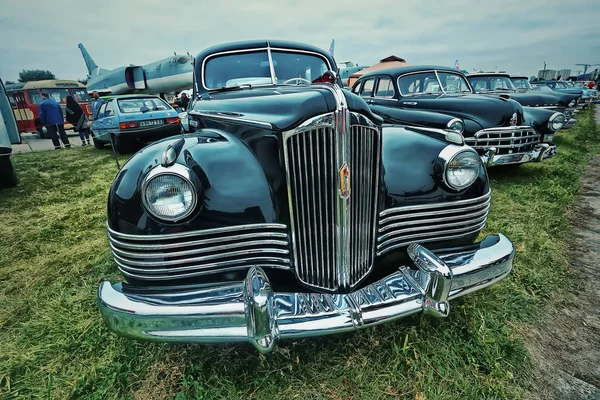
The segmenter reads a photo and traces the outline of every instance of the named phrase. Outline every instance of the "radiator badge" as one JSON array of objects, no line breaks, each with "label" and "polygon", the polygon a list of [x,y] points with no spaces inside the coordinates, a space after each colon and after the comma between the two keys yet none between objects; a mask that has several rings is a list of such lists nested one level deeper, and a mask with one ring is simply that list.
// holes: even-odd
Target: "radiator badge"
[{"label": "radiator badge", "polygon": [[350,194],[350,170],[346,162],[341,167],[339,171],[339,195],[344,199],[348,199]]},{"label": "radiator badge", "polygon": [[516,126],[518,121],[518,117],[517,113],[514,113],[512,116],[512,117],[510,121],[511,126]]}]

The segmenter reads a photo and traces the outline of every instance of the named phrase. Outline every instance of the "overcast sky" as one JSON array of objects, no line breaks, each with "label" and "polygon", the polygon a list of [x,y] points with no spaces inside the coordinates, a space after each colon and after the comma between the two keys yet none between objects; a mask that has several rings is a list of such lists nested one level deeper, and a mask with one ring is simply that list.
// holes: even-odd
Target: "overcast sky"
[{"label": "overcast sky", "polygon": [[298,41],[328,49],[332,38],[336,40],[335,57],[338,62],[350,60],[363,65],[370,65],[391,54],[405,58],[410,64],[436,64],[452,66],[457,58],[462,69],[505,70],[511,73],[535,75],[545,60],[548,69],[568,68],[577,71],[576,63],[600,63],[600,3],[596,0],[503,0],[491,2],[482,0],[426,1],[398,0],[346,1],[328,0],[280,0],[269,3],[258,0],[182,1],[140,0],[114,0],[93,1],[69,0],[56,2],[0,0],[0,77],[4,80],[16,80],[21,69],[50,69],[58,78],[69,79],[85,78],[87,71],[77,45],[81,41],[100,67],[109,69],[128,64],[141,65],[170,56],[174,52],[196,54],[205,47],[226,42],[251,39],[280,39]]}]

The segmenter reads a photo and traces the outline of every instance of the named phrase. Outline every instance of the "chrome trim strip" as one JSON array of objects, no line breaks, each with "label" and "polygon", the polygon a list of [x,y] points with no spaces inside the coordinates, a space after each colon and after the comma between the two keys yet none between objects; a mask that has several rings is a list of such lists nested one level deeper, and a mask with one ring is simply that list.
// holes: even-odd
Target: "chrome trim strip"
[{"label": "chrome trim strip", "polygon": [[235,124],[248,125],[253,126],[259,128],[265,128],[270,130],[274,129],[272,124],[261,121],[235,117],[213,112],[205,112],[197,110],[191,110],[187,114],[194,116],[227,122]]},{"label": "chrome trim strip", "polygon": [[289,267],[283,267],[289,265],[290,259],[271,256],[258,256],[256,257],[246,257],[240,260],[215,261],[209,264],[197,264],[183,267],[165,268],[137,268],[125,263],[120,258],[114,258],[120,270],[129,273],[139,273],[144,275],[137,275],[146,279],[154,279],[154,277],[161,275],[160,279],[167,280],[180,279],[179,272],[195,271],[204,275],[208,274],[221,273],[232,268],[239,269],[246,269],[253,265],[273,265],[285,269],[289,269]]},{"label": "chrome trim strip", "polygon": [[476,203],[485,200],[491,196],[491,188],[486,195],[477,198],[440,203],[421,205],[410,206],[400,207],[388,209],[383,211],[379,214],[380,218],[395,212],[414,211],[412,210],[420,211],[435,208],[450,207],[454,207],[463,205]]},{"label": "chrome trim strip", "polygon": [[[245,248],[255,246],[260,246],[260,249],[267,249],[271,246],[277,246],[288,247],[288,241],[260,240],[256,240],[254,241],[231,243],[217,246],[196,248],[189,250],[170,252],[142,252],[131,252],[123,250],[118,247],[111,241],[109,241],[109,245],[112,250],[120,256],[123,257],[138,259],[161,259],[175,257],[181,257],[198,254],[220,251],[224,251],[223,256],[226,256],[230,250],[238,248]],[[250,253],[256,250],[248,248],[245,252]]]},{"label": "chrome trim strip", "polygon": [[[166,266],[179,265],[189,263],[198,263],[232,257],[241,256],[246,256],[253,253],[264,253],[289,254],[288,249],[252,249],[251,251],[247,250],[236,251],[232,251],[225,253],[204,256],[188,258],[180,260],[158,261],[160,260],[146,261],[141,261],[126,259],[114,253],[113,254],[115,259],[132,266],[148,267],[161,266]],[[176,271],[176,268],[171,269]],[[236,262],[240,262],[238,259]]]},{"label": "chrome trim strip", "polygon": [[[391,239],[378,245],[377,256],[380,256],[394,249],[418,242],[420,243],[431,242],[458,238],[478,232],[485,226],[486,220],[478,225],[455,229],[411,235],[403,237]],[[433,235],[442,235],[440,236],[436,236],[430,237]]]},{"label": "chrome trim strip", "polygon": [[[418,225],[437,224],[449,221],[463,221],[478,217],[488,213],[491,207],[491,204],[487,203],[482,210],[480,206],[472,207],[470,208],[478,210],[470,213],[464,213],[465,209],[458,210],[463,214],[449,217],[445,217],[426,219],[422,219],[411,221],[405,221],[398,223],[387,225],[379,229],[379,234],[389,230],[405,226]],[[411,218],[412,216],[399,215],[397,219],[402,219]],[[458,211],[448,211],[448,213],[456,212]],[[379,225],[383,225],[382,221]]]},{"label": "chrome trim strip", "polygon": [[[438,228],[450,228],[459,226],[470,225],[481,223],[484,223],[487,218],[487,213],[471,219],[466,219],[456,222],[445,222],[441,221],[438,223],[415,226],[404,229],[398,229],[388,233],[378,236],[378,242],[383,242],[382,246],[397,236],[402,236],[402,238],[409,238],[415,235],[404,236],[403,234],[420,232],[421,231],[436,230],[432,233],[444,232],[448,230],[438,230]],[[404,226],[404,224],[396,224],[396,226]]]},{"label": "chrome trim strip", "polygon": [[[219,244],[225,242],[238,241],[261,238],[282,238],[287,239],[288,237],[287,233],[269,232],[257,232],[253,233],[244,234],[229,236],[223,236],[209,239],[186,241],[179,241],[171,243],[149,244],[134,244],[121,241],[112,237],[109,232],[108,238],[111,243],[120,248],[135,250],[165,250],[198,246],[204,246],[214,244]],[[286,245],[290,244],[285,240]]]},{"label": "chrome trim strip", "polygon": [[289,267],[285,267],[275,264],[267,262],[256,262],[255,264],[235,266],[231,267],[219,267],[218,271],[214,270],[197,270],[194,272],[171,275],[142,275],[130,272],[124,267],[118,265],[119,271],[125,276],[131,278],[148,281],[170,281],[182,279],[212,275],[216,273],[226,273],[246,270],[253,267],[257,267],[282,270],[289,270]]},{"label": "chrome trim strip", "polygon": [[283,230],[287,229],[287,225],[274,223],[256,224],[239,225],[195,231],[164,234],[141,235],[120,233],[110,228],[107,221],[106,227],[110,235],[118,238],[139,241],[148,241],[167,240],[200,236],[205,236],[215,234],[236,232],[237,231],[248,231],[258,229],[279,229]]}]

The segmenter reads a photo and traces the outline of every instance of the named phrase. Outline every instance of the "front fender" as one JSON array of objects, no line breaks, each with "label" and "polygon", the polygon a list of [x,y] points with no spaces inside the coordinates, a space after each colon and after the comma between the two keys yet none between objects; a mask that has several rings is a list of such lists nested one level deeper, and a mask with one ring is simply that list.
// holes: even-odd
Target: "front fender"
[{"label": "front fender", "polygon": [[[277,222],[276,203],[271,186],[264,167],[254,153],[236,137],[221,130],[212,129],[181,136],[177,136],[149,145],[134,155],[123,167],[115,179],[109,193],[108,206],[109,224],[111,228],[123,233],[144,234],[169,233],[198,230],[245,224]],[[186,141],[175,163],[188,167],[197,192],[198,198],[202,200],[191,215],[184,220],[175,224],[159,220],[148,213],[142,203],[141,186],[148,173],[160,164],[162,154],[167,147],[182,137]]]},{"label": "front fender", "polygon": [[555,133],[554,131],[550,130],[548,124],[551,116],[555,114],[557,111],[536,107],[523,107],[524,116],[524,120],[525,124],[533,127],[538,133],[542,135],[542,141],[544,136],[545,135],[551,135]]},{"label": "front fender", "polygon": [[444,185],[441,175],[443,171],[439,168],[438,157],[441,151],[450,144],[442,140],[419,133],[418,128],[412,128],[397,126],[384,126],[382,132],[383,143],[382,148],[384,209],[404,206],[436,203],[480,197],[490,191],[486,169],[482,166],[478,177],[470,187],[460,191],[451,190]]}]

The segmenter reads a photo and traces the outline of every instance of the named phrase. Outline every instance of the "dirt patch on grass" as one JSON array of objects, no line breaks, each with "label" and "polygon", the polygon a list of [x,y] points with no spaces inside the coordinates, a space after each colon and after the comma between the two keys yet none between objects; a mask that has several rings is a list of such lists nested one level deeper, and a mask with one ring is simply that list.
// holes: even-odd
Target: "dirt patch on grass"
[{"label": "dirt patch on grass", "polygon": [[583,175],[580,195],[575,203],[577,207],[573,214],[573,239],[570,248],[573,273],[578,274],[577,283],[565,297],[553,307],[547,310],[545,319],[542,325],[527,331],[527,345],[536,368],[534,372],[536,387],[530,398],[543,400],[556,399],[565,400],[600,399],[600,208],[600,156],[596,156],[589,165]]},{"label": "dirt patch on grass", "polygon": [[147,376],[142,382],[141,386],[134,392],[133,396],[135,400],[162,400],[173,399],[181,389],[180,385],[185,373],[182,360],[174,359],[167,357],[167,359],[153,363],[149,368]]}]

